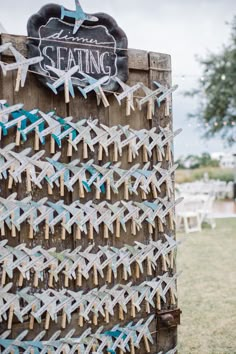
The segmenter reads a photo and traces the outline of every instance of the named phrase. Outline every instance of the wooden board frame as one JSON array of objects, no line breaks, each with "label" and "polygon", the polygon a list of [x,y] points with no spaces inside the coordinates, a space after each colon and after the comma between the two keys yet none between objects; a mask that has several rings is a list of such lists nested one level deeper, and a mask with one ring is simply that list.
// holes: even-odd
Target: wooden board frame
[{"label": "wooden board frame", "polygon": [[[136,106],[136,111],[131,113],[131,117],[126,117],[125,110],[125,103],[119,106],[114,96],[109,96],[110,107],[106,109],[102,106],[97,107],[95,95],[91,94],[86,101],[78,92],[75,99],[68,104],[64,103],[64,96],[62,92],[56,96],[39,83],[34,74],[30,73],[28,77],[24,88],[17,93],[14,92],[16,73],[11,71],[5,78],[0,70],[0,98],[8,100],[9,104],[23,103],[26,109],[39,108],[45,112],[55,109],[57,114],[63,117],[70,115],[78,119],[84,117],[90,117],[98,118],[100,122],[109,126],[113,126],[118,124],[125,125],[129,124],[134,129],[149,129],[153,127],[172,127],[172,112],[169,117],[165,116],[164,106],[156,110],[155,115],[152,120],[147,120],[146,106],[141,112]],[[154,90],[152,83],[153,79],[164,85],[171,86],[171,59],[170,55],[139,50],[129,49],[128,53],[129,61],[129,79],[127,84],[133,85],[140,81]],[[48,240],[43,239],[43,229],[33,240],[29,240],[27,236],[29,230],[26,225],[15,238],[6,235],[12,247],[25,242],[29,248],[41,243],[44,248],[56,247],[59,252],[66,248],[73,248],[81,244],[86,247],[89,241],[85,236],[80,242],[71,236],[64,241],[60,239],[61,230]],[[157,331],[157,325],[154,321],[151,330],[156,339],[150,353],[156,354],[160,351],[166,352],[177,345],[177,327]],[[118,247],[122,247],[124,243],[133,244],[135,240],[142,242],[148,242],[148,230],[144,228],[135,238],[122,233],[120,239],[109,237],[108,241],[101,235],[96,236],[96,245],[112,245]],[[11,42],[23,55],[27,57],[26,37],[6,34],[1,34],[0,39],[0,44]],[[13,338],[29,326],[27,320],[24,324],[13,323],[12,334]],[[121,323],[115,315],[104,328],[109,329],[119,322],[121,326],[132,320],[130,315]],[[13,186],[13,192],[17,192],[20,200],[26,196],[26,186],[23,182],[21,186]],[[48,195],[46,190],[33,189],[32,196],[36,201]],[[77,326],[77,315],[70,324],[63,333],[68,333],[71,328],[76,327],[78,336],[86,327],[82,329]],[[77,191],[73,193],[65,192],[65,200],[68,204],[79,198]],[[27,339],[31,339],[43,329],[43,324],[35,326],[34,331],[28,334]],[[6,198],[9,194],[7,184],[1,181],[1,195]],[[14,141],[14,137],[9,135],[0,142],[0,147]],[[48,196],[50,201],[56,201],[60,200],[59,190],[55,190],[52,196]],[[10,63],[13,59],[10,52],[5,52],[1,59]],[[61,326],[53,323],[48,332],[48,338]],[[62,150],[62,161],[69,162],[66,145]],[[127,156],[125,153],[121,159],[123,168],[128,168]],[[137,314],[137,320],[143,317],[148,318],[144,307],[141,312]],[[170,305],[170,298],[162,309],[176,309],[177,306]],[[88,290],[94,287],[93,282],[84,282],[84,288]],[[162,239],[164,235],[155,230],[154,240]],[[50,156],[50,144],[49,139],[43,148]],[[149,278],[141,278],[137,280],[133,278],[133,284],[138,284]],[[24,145],[24,149],[33,145],[30,138]],[[0,328],[1,333],[6,330],[6,324],[2,322]],[[75,283],[70,282],[70,290],[77,290]],[[73,158],[81,158],[81,152],[73,153]],[[63,288],[63,280],[57,284],[56,289]],[[124,283],[120,273],[116,282]],[[134,161],[143,165],[141,156]],[[136,351],[141,354],[146,353],[145,348]],[[162,275],[161,264],[156,275]],[[157,161],[155,155],[151,162],[153,166]],[[102,163],[108,162],[110,158],[104,158]],[[164,231],[170,233],[169,225]],[[113,196],[112,203],[119,199]],[[44,284],[39,282],[39,287],[44,288]],[[104,325],[104,322],[99,321],[98,325]],[[100,280],[99,286],[105,285]],[[161,196],[165,195],[164,187]],[[25,282],[26,287],[32,284]],[[17,279],[13,279],[15,285]],[[89,199],[86,195],[85,201]],[[19,147],[18,152],[23,148]],[[96,159],[95,163],[100,164]],[[95,158],[91,154],[90,158]]]}]

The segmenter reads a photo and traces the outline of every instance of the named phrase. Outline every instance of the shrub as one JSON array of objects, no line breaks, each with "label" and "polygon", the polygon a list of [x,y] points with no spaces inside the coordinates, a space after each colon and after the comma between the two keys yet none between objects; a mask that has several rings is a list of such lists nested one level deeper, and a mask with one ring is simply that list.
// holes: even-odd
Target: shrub
[{"label": "shrub", "polygon": [[234,171],[231,169],[211,168],[206,168],[208,167],[204,168],[201,168],[193,170],[177,170],[176,175],[176,182],[179,183],[187,183],[192,182],[203,179],[205,174],[207,173],[209,178],[210,179],[223,181],[227,182],[234,181]]}]

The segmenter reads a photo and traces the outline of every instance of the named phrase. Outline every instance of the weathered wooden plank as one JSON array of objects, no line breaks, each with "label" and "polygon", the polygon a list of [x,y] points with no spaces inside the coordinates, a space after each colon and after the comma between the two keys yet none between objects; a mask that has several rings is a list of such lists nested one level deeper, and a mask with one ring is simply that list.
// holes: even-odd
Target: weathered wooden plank
[{"label": "weathered wooden plank", "polygon": [[[14,98],[13,100],[14,93],[13,78],[14,80],[13,73],[9,73],[8,81],[5,82],[3,75],[0,69],[0,100],[3,99],[7,100],[10,104],[14,104]],[[13,193],[18,192],[18,187],[13,182],[12,189],[9,189],[9,183],[8,179],[6,180],[1,180],[0,185],[0,193],[1,197],[6,198]],[[5,239],[9,240],[8,242],[9,246],[15,247],[19,244],[20,240],[20,234],[16,229],[16,237],[12,237],[12,233],[5,224],[5,236],[1,234],[1,239]],[[2,133],[2,138],[0,144],[1,148],[8,145],[12,142],[12,138],[9,136],[3,137]],[[18,277],[15,273],[14,276],[10,281],[6,275],[6,283],[13,280],[13,291],[15,291]],[[0,55],[0,61],[2,58],[0,53]],[[1,40],[0,43],[1,45]],[[1,278],[2,280],[2,275]]]},{"label": "weathered wooden plank", "polygon": [[131,49],[130,48],[128,53],[129,57],[129,67],[130,69],[148,71],[149,69],[148,52],[143,50]]},{"label": "weathered wooden plank", "polygon": [[[170,55],[155,53],[149,53],[149,59],[150,71],[149,75],[150,81],[150,85],[154,90],[153,81],[158,81],[158,82],[167,87],[170,87],[172,82],[171,79],[171,59]],[[176,346],[177,340],[177,327],[170,330],[172,331],[161,330],[158,336],[157,345],[157,352],[162,351],[167,351]],[[155,111],[155,114],[152,120],[152,126],[157,127],[161,126],[162,128],[169,126],[171,129],[173,125],[172,123],[173,119],[172,114],[172,101],[170,107],[170,115],[168,116],[165,115],[165,104],[163,103],[160,108]],[[170,298],[167,302],[163,308],[169,309],[176,307],[170,304]],[[157,231],[157,228],[155,234],[156,239],[163,239],[163,234]],[[164,160],[162,164],[163,168],[167,167],[169,163],[172,164],[173,162],[173,155],[172,157],[172,161],[168,162]],[[174,234],[170,229],[169,223],[164,230],[167,234]],[[156,275],[162,273],[162,267],[161,262]],[[166,192],[165,186],[162,189],[162,196],[165,196]],[[154,156],[153,164],[158,162],[157,156]]]},{"label": "weathered wooden plank", "polygon": [[[144,112],[139,111],[135,98],[135,111],[132,111],[130,116],[126,116],[126,99],[122,100],[121,106],[118,105],[114,97],[112,103],[109,109],[110,116],[109,117],[110,126],[114,126],[118,124],[125,126],[129,125],[133,129],[137,130],[144,129],[148,129],[149,125],[146,119],[144,119]],[[131,228],[131,222],[130,222],[126,233],[121,229],[121,234],[120,238],[113,237],[113,243],[116,247],[121,248],[125,244],[133,245],[134,241],[145,242],[146,240],[146,229],[138,231],[136,235],[132,235]],[[135,85],[136,83],[140,81],[147,85],[148,85],[148,72],[144,71],[130,70],[129,79],[127,84],[131,86]],[[135,164],[140,164],[141,169],[144,165],[142,157],[142,153],[141,155],[134,159],[132,163],[128,162],[128,157],[129,153],[127,148],[120,159],[121,163],[121,168],[128,170]],[[112,195],[112,202],[114,203],[119,200],[124,199],[124,185],[120,191],[118,195]],[[133,195],[130,195],[130,199],[138,202],[142,202],[141,195],[137,196]],[[134,283],[141,283],[144,279],[141,277],[138,279],[133,278]],[[119,274],[118,279],[119,282],[124,282],[122,274]],[[139,96],[142,95],[141,89],[137,92],[135,92],[135,96]]]},{"label": "weathered wooden plank", "polygon": [[[155,80],[162,84],[164,86],[168,86],[169,88],[172,82],[171,79],[171,56],[166,54],[154,53],[149,53],[150,76],[150,87],[154,88],[153,83],[151,83]],[[160,126],[165,127],[172,124],[172,114],[168,117],[165,116],[165,106],[163,103],[160,108],[157,110],[154,118],[153,121],[154,126]]]},{"label": "weathered wooden plank", "polygon": [[[8,72],[6,77],[2,77],[1,84],[1,97],[6,99],[10,104],[23,103],[26,110],[30,110],[38,108],[44,112],[52,111],[56,107],[58,116],[66,117],[66,106],[60,95],[56,96],[48,90],[45,95],[45,89],[42,84],[39,83],[36,76],[31,73],[28,74],[25,86],[19,92],[15,92],[16,71],[12,72]],[[39,233],[37,233],[31,241],[29,238],[29,225],[25,223],[22,227],[20,232],[18,238],[13,238],[9,236],[9,245],[17,245],[21,243],[26,243],[27,246],[32,247],[36,244],[41,245],[46,248],[56,247],[58,251],[68,248],[73,247],[73,241],[71,236],[66,242],[70,244],[68,246],[65,242],[61,242],[60,235],[60,230],[56,230],[55,236],[50,235],[49,240],[45,240],[45,225],[41,224]],[[48,197],[50,201],[56,201],[60,200],[59,191],[54,191],[53,195],[49,197],[47,190],[47,184],[45,183],[41,191],[32,185],[32,191],[30,194],[35,202],[44,197]],[[26,190],[26,174],[21,185],[13,186],[12,190],[6,192],[17,192],[19,201],[29,195]],[[15,151],[19,152],[26,148],[32,148],[31,154],[34,154],[34,133],[32,132],[28,139],[24,144],[17,148],[15,148]],[[12,129],[10,134],[2,140],[5,146],[10,143],[15,141],[15,131]],[[50,155],[50,139],[47,138],[45,146],[40,146],[40,150],[45,150],[45,157]],[[17,36],[18,49],[23,47],[26,41],[22,42],[22,37]],[[39,283],[39,289],[44,287],[44,283]],[[62,283],[58,282],[57,287],[61,289]],[[11,58],[4,55],[4,58],[8,60]],[[63,149],[62,151],[62,158],[63,156]]]},{"label": "weathered wooden plank", "polygon": [[[2,44],[9,43],[9,42],[13,44],[13,45],[23,56],[27,56],[27,51],[26,40],[26,36],[7,34],[1,34],[1,40]],[[4,53],[7,57],[8,56],[12,57],[12,54],[9,50]]]}]

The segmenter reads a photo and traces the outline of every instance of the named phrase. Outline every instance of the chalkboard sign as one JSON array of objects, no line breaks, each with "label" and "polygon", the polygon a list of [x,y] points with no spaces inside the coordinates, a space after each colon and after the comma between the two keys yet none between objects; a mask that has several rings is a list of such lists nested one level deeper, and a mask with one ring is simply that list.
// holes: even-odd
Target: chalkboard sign
[{"label": "chalkboard sign", "polygon": [[[57,5],[51,4],[45,6],[36,14],[31,17],[28,22],[28,57],[32,57],[40,55],[45,59],[41,62],[32,68],[41,75],[38,75],[39,80],[45,84],[52,83],[57,79],[56,74],[48,69],[49,66],[62,70],[68,70],[75,66],[79,65],[79,70],[73,77],[79,79],[84,80],[79,71],[81,71],[96,79],[107,76],[111,78],[104,88],[112,91],[117,89],[117,83],[111,79],[117,76],[124,82],[128,80],[128,55],[127,51],[128,43],[126,35],[118,26],[115,20],[107,14],[99,13],[92,15],[97,18],[97,22],[84,21],[75,34],[74,32],[75,24],[75,19],[66,15],[71,10],[63,9]],[[64,18],[61,20],[62,11],[65,13]]]}]

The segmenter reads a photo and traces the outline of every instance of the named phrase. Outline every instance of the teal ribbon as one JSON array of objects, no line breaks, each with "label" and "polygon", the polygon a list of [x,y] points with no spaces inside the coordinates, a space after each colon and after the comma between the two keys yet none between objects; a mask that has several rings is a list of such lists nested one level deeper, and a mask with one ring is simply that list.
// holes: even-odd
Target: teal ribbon
[{"label": "teal ribbon", "polygon": [[[103,334],[106,336],[108,336],[116,339],[123,333],[120,330],[115,330],[117,331],[107,331]],[[108,348],[107,351],[107,352],[113,354],[117,354],[115,353],[117,352],[112,349]],[[127,336],[124,334],[123,334],[122,339],[125,340]]]},{"label": "teal ribbon", "polygon": [[43,343],[38,341],[26,341],[28,342],[22,341],[16,341],[19,343],[15,344],[16,340],[6,339],[0,339],[0,346],[4,347],[6,349],[10,347],[11,346],[15,347],[14,350],[14,354],[18,354],[21,352],[20,349],[20,348],[26,350],[30,347],[31,347],[34,349],[34,353],[36,354],[40,353],[40,352],[44,347]]}]

